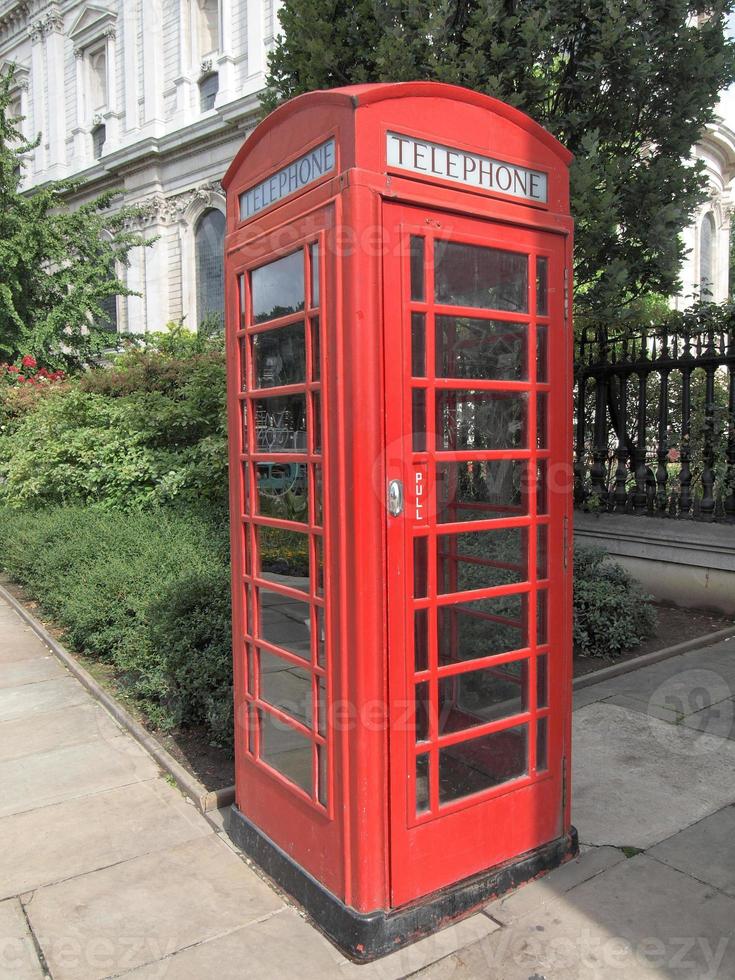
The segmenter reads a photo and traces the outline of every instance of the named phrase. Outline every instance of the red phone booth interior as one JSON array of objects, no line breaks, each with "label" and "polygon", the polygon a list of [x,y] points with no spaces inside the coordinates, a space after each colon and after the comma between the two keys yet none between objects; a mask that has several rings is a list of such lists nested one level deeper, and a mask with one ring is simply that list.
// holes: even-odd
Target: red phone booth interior
[{"label": "red phone booth interior", "polygon": [[572,230],[568,196],[569,152],[521,112],[484,95],[434,82],[358,86],[301,96],[275,110],[247,139],[224,179],[227,196],[226,274],[236,722],[236,801],[227,824],[232,837],[306,909],[321,928],[354,959],[372,959],[465,914],[489,898],[562,862],[577,849],[569,808],[571,688],[570,473],[572,423],[569,286]]}]

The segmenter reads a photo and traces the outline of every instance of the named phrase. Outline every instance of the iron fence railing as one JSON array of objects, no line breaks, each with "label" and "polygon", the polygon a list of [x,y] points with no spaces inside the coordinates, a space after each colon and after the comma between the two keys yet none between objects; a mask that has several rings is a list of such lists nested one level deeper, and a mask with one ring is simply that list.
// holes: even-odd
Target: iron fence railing
[{"label": "iron fence railing", "polygon": [[587,509],[735,523],[735,327],[694,329],[686,324],[676,329],[666,328],[623,334],[604,327],[584,330],[577,343],[575,371],[575,422],[574,505]]}]

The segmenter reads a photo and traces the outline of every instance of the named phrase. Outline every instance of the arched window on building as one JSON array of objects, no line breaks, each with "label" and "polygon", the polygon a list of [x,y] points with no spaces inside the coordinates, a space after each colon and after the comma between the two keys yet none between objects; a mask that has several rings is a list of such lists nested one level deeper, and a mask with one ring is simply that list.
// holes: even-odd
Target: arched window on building
[{"label": "arched window on building", "polygon": [[210,208],[201,215],[195,229],[196,286],[197,306],[196,314],[198,326],[204,320],[218,320],[220,325],[224,326],[224,253],[225,215],[215,208]]},{"label": "arched window on building", "polygon": [[713,213],[709,211],[704,216],[700,227],[699,250],[699,278],[700,298],[704,300],[710,300],[714,299],[715,273],[715,239],[716,227]]},{"label": "arched window on building", "polygon": [[199,83],[200,101],[200,111],[205,112],[213,108],[219,88],[219,77],[217,73],[212,73],[201,79]]}]

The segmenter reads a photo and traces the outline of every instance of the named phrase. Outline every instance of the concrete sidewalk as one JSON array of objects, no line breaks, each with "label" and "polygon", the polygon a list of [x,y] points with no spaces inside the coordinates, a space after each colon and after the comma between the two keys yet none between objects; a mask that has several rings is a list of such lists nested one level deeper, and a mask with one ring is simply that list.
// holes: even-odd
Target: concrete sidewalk
[{"label": "concrete sidewalk", "polygon": [[670,660],[579,692],[575,721],[575,819],[584,847],[580,858],[453,927],[378,962],[361,968],[347,961],[240,857],[221,830],[221,817],[205,818],[164,780],[153,761],[72,678],[9,607],[0,603],[0,976],[12,980],[50,976],[58,980],[113,977],[170,978],[397,978],[415,974],[433,978],[501,978],[507,980],[640,977],[735,978],[735,639]]}]

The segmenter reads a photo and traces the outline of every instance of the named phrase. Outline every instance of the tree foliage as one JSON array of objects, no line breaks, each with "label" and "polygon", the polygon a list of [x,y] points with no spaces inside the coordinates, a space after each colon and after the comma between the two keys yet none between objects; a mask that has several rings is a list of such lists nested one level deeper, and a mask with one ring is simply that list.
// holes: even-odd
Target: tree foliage
[{"label": "tree foliage", "polygon": [[22,173],[42,137],[26,141],[19,128],[22,118],[12,116],[13,71],[0,75],[0,360],[17,360],[21,354],[31,354],[50,366],[75,366],[90,360],[99,350],[110,345],[110,334],[104,328],[106,317],[102,303],[111,296],[131,293],[115,273],[133,247],[144,244],[143,237],[129,229],[130,220],[140,217],[140,208],[112,207],[119,193],[111,190],[72,210],[68,200],[81,186],[77,180],[60,180],[41,185],[28,194],[21,191]]},{"label": "tree foliage", "polygon": [[735,5],[732,0],[358,0],[285,0],[280,12],[283,33],[271,55],[265,108],[308,90],[365,82],[434,79],[488,93],[522,109],[548,129],[576,155],[571,172],[572,208],[576,221],[575,283],[578,309],[594,316],[612,313],[643,294],[676,292],[684,250],[680,236],[704,195],[703,165],[686,161],[691,149],[713,114],[718,92],[735,79],[735,48],[725,35],[725,21]]}]

